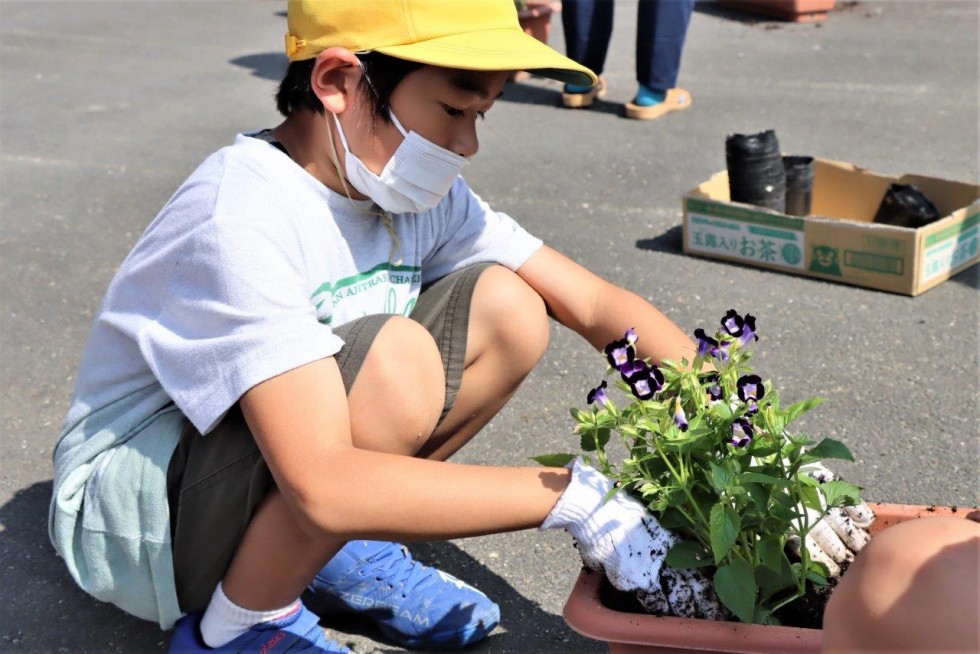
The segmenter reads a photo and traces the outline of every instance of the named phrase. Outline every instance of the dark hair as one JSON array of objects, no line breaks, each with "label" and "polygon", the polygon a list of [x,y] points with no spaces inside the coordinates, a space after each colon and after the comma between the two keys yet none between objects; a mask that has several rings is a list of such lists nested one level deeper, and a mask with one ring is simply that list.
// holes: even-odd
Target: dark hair
[{"label": "dark hair", "polygon": [[[407,74],[422,67],[425,64],[396,58],[375,52],[357,55],[363,65],[364,73],[358,91],[364,93],[371,103],[374,117],[390,122],[388,110],[391,94]],[[311,80],[315,59],[310,59],[290,63],[276,95],[276,107],[283,116],[288,117],[298,110],[304,109],[323,114],[324,108],[312,89]]]}]

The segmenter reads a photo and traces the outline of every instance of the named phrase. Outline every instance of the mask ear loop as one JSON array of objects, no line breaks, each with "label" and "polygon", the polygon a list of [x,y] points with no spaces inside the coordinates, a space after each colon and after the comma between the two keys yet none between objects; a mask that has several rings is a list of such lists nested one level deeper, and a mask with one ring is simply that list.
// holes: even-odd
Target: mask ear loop
[{"label": "mask ear loop", "polygon": [[400,240],[391,218],[390,213],[378,207],[379,211],[367,211],[359,208],[353,201],[346,177],[341,168],[331,126],[329,121],[325,121],[327,126],[330,146],[331,161],[334,165],[344,191],[354,210],[381,218],[385,228],[392,240],[392,245],[389,253],[388,264],[396,266],[400,266],[403,260],[395,257],[400,248]]}]

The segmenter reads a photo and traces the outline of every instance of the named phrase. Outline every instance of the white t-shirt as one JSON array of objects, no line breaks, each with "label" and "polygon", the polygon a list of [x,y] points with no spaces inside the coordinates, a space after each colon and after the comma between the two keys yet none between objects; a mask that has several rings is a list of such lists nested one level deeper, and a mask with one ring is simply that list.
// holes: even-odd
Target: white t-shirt
[{"label": "white t-shirt", "polygon": [[54,455],[55,478],[49,525],[52,541],[78,583],[90,594],[168,629],[180,616],[173,578],[166,471],[186,417],[206,435],[249,388],[276,375],[338,352],[344,343],[330,329],[365,315],[380,313],[410,315],[422,285],[475,262],[496,262],[516,270],[542,244],[504,214],[494,212],[458,177],[447,197],[431,212],[392,216],[400,247],[391,258],[392,239],[371,201],[353,201],[326,188],[270,143],[240,134],[233,145],[214,153],[181,186],[144,233],[111,282],[86,344],[72,402]]}]

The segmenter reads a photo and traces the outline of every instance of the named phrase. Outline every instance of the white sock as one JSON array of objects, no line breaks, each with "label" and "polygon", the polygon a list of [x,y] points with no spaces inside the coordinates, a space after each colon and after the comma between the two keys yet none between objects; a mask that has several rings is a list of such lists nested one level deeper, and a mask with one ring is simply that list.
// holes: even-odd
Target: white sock
[{"label": "white sock", "polygon": [[213,648],[221,647],[246,632],[254,626],[266,622],[285,616],[296,609],[299,601],[282,608],[268,611],[255,611],[242,608],[231,601],[225,594],[220,581],[201,620],[200,628],[202,637],[206,645]]}]

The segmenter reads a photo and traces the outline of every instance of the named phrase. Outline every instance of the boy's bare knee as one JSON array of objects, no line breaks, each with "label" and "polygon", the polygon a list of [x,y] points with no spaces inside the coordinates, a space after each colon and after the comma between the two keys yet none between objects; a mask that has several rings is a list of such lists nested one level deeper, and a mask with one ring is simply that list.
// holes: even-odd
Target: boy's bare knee
[{"label": "boy's bare knee", "polygon": [[512,363],[529,372],[543,356],[549,341],[549,320],[544,302],[540,295],[512,271],[502,266],[492,266],[482,274],[475,289],[471,314],[481,333],[485,335],[487,348],[500,348]]},{"label": "boy's bare knee", "polygon": [[860,553],[835,590],[825,612],[824,623],[824,651],[915,649],[929,651],[937,649],[975,651],[980,646],[976,620],[980,607],[977,582],[980,551],[980,524],[952,517],[934,517],[909,521],[884,530]]},{"label": "boy's bare knee", "polygon": [[351,425],[355,447],[413,456],[433,431],[441,413],[445,400],[445,375],[440,354],[433,338],[425,328],[416,322],[400,316],[393,316],[379,332],[361,368],[350,394]]}]

